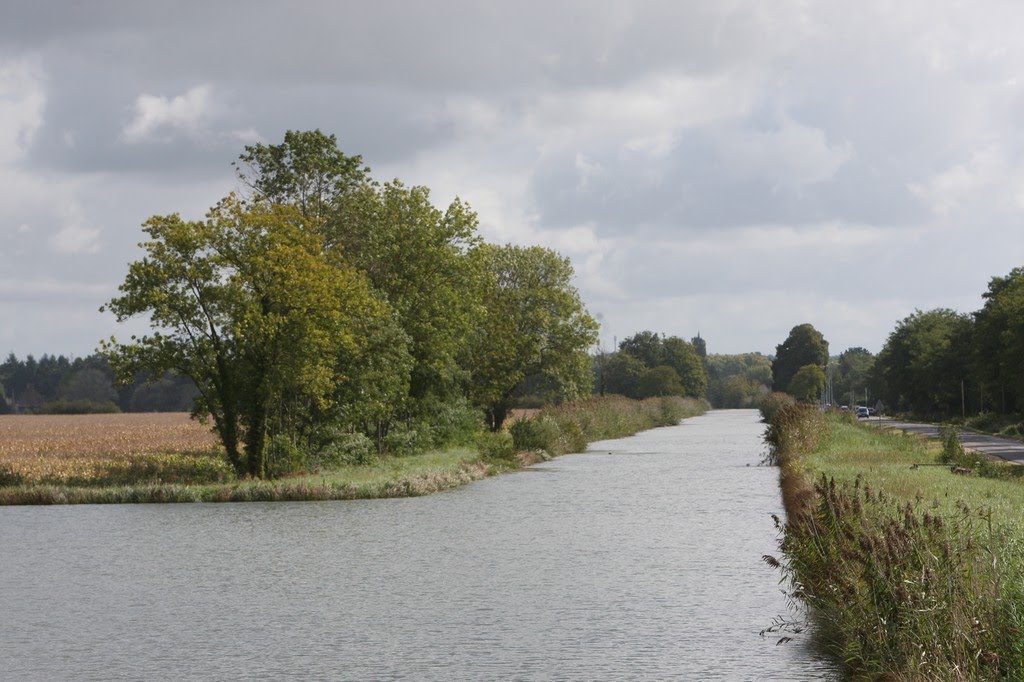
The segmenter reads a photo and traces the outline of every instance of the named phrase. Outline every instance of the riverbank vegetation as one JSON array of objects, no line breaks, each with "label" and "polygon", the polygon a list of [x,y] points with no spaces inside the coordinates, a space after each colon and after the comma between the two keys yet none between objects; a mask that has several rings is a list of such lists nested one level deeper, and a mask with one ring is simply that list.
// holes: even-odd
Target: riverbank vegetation
[{"label": "riverbank vegetation", "polygon": [[943,443],[859,424],[847,414],[822,412],[815,407],[793,403],[776,411],[765,434],[780,470],[780,481],[787,518],[781,523],[783,558],[765,557],[767,563],[782,568],[793,594],[807,606],[822,644],[854,674],[865,678],[950,680],[1023,679],[1024,663],[1024,523],[1019,512],[1024,504],[1024,486],[1007,463],[974,464],[976,458],[960,449],[954,434]]},{"label": "riverbank vegetation", "polygon": [[476,444],[440,448],[402,456],[368,450],[358,461],[320,461],[313,469],[269,480],[239,476],[230,466],[209,430],[181,415],[2,416],[0,422],[0,504],[37,504],[155,502],[203,502],[350,499],[416,496],[440,491],[566,453],[583,451],[593,441],[627,436],[649,428],[675,424],[684,418],[702,413],[708,407],[702,400],[667,397],[637,401],[618,396],[588,398],[542,409],[515,421],[507,431],[479,433]]},{"label": "riverbank vegetation", "polygon": [[573,270],[568,260],[546,248],[486,244],[478,233],[476,213],[457,198],[444,209],[432,205],[428,188],[374,180],[360,158],[339,151],[335,138],[316,131],[289,131],[281,145],[248,145],[235,167],[244,192],[223,198],[202,220],[187,220],[176,214],[152,216],[144,225],[143,258],[130,264],[119,294],[104,307],[120,321],[141,317],[149,319],[152,333],[125,341],[111,339],[102,345],[111,365],[125,382],[139,375],[189,377],[197,392],[192,412],[210,423],[236,475],[268,480],[374,455],[412,455],[472,443],[484,418],[495,433],[527,384],[554,404],[590,395],[592,380],[588,350],[597,339],[597,327],[571,283]]}]

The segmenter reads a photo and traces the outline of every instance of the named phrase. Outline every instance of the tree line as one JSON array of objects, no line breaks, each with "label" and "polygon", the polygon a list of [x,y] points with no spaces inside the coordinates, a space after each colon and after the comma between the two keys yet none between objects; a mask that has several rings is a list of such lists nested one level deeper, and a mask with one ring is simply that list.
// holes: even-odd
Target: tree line
[{"label": "tree line", "polygon": [[196,395],[195,387],[187,377],[170,374],[153,381],[145,372],[136,374],[131,381],[120,385],[116,384],[114,372],[105,356],[101,353],[79,358],[45,354],[36,359],[32,354],[21,360],[11,352],[0,366],[0,414],[25,413],[160,412],[188,411]]},{"label": "tree line", "polygon": [[[1024,411],[1024,283],[1024,268],[1015,268],[1006,275],[991,277],[980,309],[967,314],[944,308],[917,310],[897,322],[877,356],[860,347],[850,348],[837,357],[828,358],[828,344],[810,324],[795,326],[785,341],[777,347],[773,370],[773,390],[789,392],[799,398],[815,400],[828,393],[838,402],[873,404],[880,400],[887,410],[912,414],[923,418],[948,419],[983,414],[1014,416]],[[802,370],[805,381],[793,381]]]},{"label": "tree line", "polygon": [[371,446],[380,452],[408,452],[465,440],[476,432],[482,416],[491,430],[499,430],[525,386],[555,402],[589,395],[593,382],[588,348],[596,341],[597,327],[572,284],[571,263],[549,248],[486,244],[478,233],[477,215],[458,198],[443,210],[432,205],[428,188],[374,180],[360,157],[343,154],[334,136],[317,131],[289,131],[280,145],[248,145],[234,166],[243,191],[224,198],[201,220],[187,220],[177,214],[152,216],[144,225],[143,258],[130,264],[119,294],[103,307],[121,321],[140,315],[151,320],[152,333],[124,342],[112,338],[101,345],[115,372],[127,381],[141,371],[158,377],[169,373],[190,378],[198,391],[193,414],[210,420],[237,472],[263,478],[302,468],[310,457],[344,458]]}]

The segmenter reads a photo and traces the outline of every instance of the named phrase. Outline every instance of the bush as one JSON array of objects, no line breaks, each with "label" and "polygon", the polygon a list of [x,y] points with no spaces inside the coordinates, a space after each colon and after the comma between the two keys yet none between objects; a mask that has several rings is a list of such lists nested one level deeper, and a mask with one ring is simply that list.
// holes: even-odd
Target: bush
[{"label": "bush", "polygon": [[483,432],[479,434],[476,439],[476,446],[482,456],[489,459],[512,459],[516,451],[512,435],[506,431],[500,431],[498,432]]},{"label": "bush", "polygon": [[377,452],[373,441],[364,434],[356,432],[339,432],[331,432],[327,437],[327,441],[310,459],[309,464],[310,470],[317,470],[334,468],[345,465],[363,465],[371,463],[376,457]]},{"label": "bush", "polygon": [[483,429],[483,418],[480,410],[474,407],[463,397],[448,401],[434,400],[427,400],[419,408],[420,415],[417,422],[421,427],[429,430],[431,446],[440,447],[455,445],[466,445],[474,442],[474,438]]},{"label": "bush", "polygon": [[413,425],[401,423],[392,426],[382,440],[383,451],[398,456],[414,455],[429,449],[433,444],[431,429],[425,425]]},{"label": "bush", "polygon": [[274,478],[304,471],[307,466],[307,454],[287,436],[278,434],[272,437],[266,446],[266,469],[267,477]]},{"label": "bush", "polygon": [[549,453],[553,450],[561,436],[561,431],[556,421],[548,415],[542,413],[533,418],[521,419],[512,424],[509,430],[516,450],[544,451]]}]

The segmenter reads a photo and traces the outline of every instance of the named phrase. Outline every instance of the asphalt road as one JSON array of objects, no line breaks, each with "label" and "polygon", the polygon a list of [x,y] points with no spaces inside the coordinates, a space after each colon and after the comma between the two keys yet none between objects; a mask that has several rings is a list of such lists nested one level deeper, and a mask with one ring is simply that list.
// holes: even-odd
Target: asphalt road
[{"label": "asphalt road", "polygon": [[[965,449],[979,451],[1016,464],[1024,465],[1024,442],[962,430],[960,434],[962,444]],[[910,433],[920,434],[927,437],[939,438],[939,425],[906,422],[885,418],[869,418],[870,424],[900,429]]]}]

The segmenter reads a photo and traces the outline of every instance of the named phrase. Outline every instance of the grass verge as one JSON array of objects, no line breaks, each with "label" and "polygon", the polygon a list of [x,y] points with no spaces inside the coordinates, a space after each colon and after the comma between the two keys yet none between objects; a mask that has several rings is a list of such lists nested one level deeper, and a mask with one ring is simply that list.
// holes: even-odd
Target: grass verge
[{"label": "grass verge", "polygon": [[1024,504],[1024,486],[1017,477],[1004,476],[997,464],[980,467],[986,475],[953,473],[941,443],[859,424],[841,415],[823,415],[817,409],[795,406],[782,410],[770,424],[766,436],[780,470],[780,480],[787,517],[782,529],[782,561],[766,556],[765,561],[782,569],[794,596],[807,605],[823,645],[855,676],[866,679],[919,680],[1024,679],[1024,523],[1019,512]]},{"label": "grass verge", "polygon": [[481,440],[478,448],[462,447],[403,457],[389,457],[369,464],[344,466],[327,471],[271,480],[230,480],[231,472],[215,456],[154,454],[73,466],[63,459],[50,467],[33,459],[31,468],[20,460],[17,467],[0,468],[0,505],[36,504],[281,501],[355,499],[420,496],[456,487],[490,476],[515,470],[553,456],[585,450],[590,441],[626,436],[656,426],[678,423],[682,418],[702,413],[708,408],[703,401],[675,398],[662,398],[636,401],[610,396],[544,409],[512,426],[529,430],[535,439],[517,449],[508,433],[496,448],[492,438]]}]

